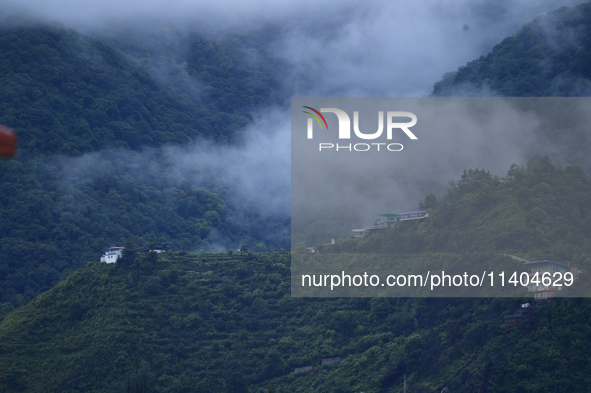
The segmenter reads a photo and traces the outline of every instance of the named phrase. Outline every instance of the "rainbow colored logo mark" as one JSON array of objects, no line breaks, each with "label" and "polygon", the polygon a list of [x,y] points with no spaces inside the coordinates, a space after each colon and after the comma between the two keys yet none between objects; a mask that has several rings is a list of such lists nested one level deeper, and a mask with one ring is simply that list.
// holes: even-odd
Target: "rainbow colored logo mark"
[{"label": "rainbow colored logo mark", "polygon": [[317,110],[311,107],[307,106],[302,106],[305,108],[309,109],[314,112],[312,113],[307,111],[304,111],[302,112],[310,115],[317,121],[321,128],[322,129],[323,128],[322,124],[317,116],[314,114],[315,113],[319,116],[323,121],[328,131],[328,126],[326,121],[323,115]]}]

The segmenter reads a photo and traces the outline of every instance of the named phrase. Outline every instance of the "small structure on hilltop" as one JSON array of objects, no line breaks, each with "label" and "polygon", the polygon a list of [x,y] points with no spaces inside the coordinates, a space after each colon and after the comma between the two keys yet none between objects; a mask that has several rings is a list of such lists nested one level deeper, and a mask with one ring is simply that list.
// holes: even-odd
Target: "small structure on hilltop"
[{"label": "small structure on hilltop", "polygon": [[122,259],[122,252],[125,247],[110,247],[106,249],[105,254],[101,256],[100,261],[103,262],[109,263],[113,263],[117,262],[121,257]]}]

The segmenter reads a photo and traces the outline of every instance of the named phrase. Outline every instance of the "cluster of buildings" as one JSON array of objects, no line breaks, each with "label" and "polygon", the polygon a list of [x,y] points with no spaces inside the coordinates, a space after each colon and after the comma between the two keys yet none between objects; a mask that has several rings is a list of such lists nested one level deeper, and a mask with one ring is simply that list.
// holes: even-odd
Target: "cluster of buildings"
[{"label": "cluster of buildings", "polygon": [[[553,298],[559,296],[572,295],[574,290],[573,283],[578,280],[580,271],[576,267],[548,260],[529,262],[522,263],[526,271],[524,276],[519,278],[523,283],[522,285],[527,286],[529,292],[533,292],[534,300],[543,300]],[[358,238],[365,237],[374,232],[380,230],[390,227],[400,222],[423,219],[428,217],[428,212],[425,210],[402,213],[387,213],[377,214],[377,218],[373,225],[369,225],[358,229],[353,229],[354,237]]]},{"label": "cluster of buildings", "polygon": [[421,211],[418,211],[402,213],[389,213],[377,214],[377,219],[373,225],[369,225],[359,229],[353,229],[354,237],[364,237],[370,234],[375,231],[384,229],[389,227],[399,222],[423,219],[428,217],[428,213],[425,209]]},{"label": "cluster of buildings", "polygon": [[[105,252],[100,258],[100,262],[111,263],[115,263],[123,257],[123,251],[126,247],[118,247],[112,246],[107,248]],[[152,249],[148,252],[162,253],[169,248],[166,243],[162,243],[161,249]]]}]

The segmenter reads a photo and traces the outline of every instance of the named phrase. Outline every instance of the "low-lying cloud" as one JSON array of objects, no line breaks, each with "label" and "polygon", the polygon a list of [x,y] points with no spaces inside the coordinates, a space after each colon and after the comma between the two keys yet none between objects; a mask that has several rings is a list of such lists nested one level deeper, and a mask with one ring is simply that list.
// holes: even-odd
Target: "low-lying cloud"
[{"label": "low-lying cloud", "polygon": [[86,154],[80,157],[61,157],[59,161],[63,178],[67,185],[72,186],[100,177],[115,176],[119,173],[125,173],[140,182],[157,184],[169,187],[210,187],[214,185],[221,190],[226,190],[229,195],[228,203],[241,209],[255,208],[270,215],[288,216],[290,208],[290,167],[289,114],[282,109],[267,110],[264,117],[256,117],[250,127],[246,130],[247,135],[245,142],[235,145],[218,145],[207,141],[181,146],[165,146],[159,149],[147,148],[141,151],[132,151],[125,149],[108,149]]},{"label": "low-lying cloud", "polygon": [[[293,96],[376,96],[419,97],[429,95],[433,85],[444,74],[486,53],[503,38],[516,32],[520,26],[539,15],[564,5],[572,5],[582,2],[574,0],[527,2],[470,0],[448,1],[427,0],[418,2],[398,1],[280,1],[256,0],[242,3],[228,0],[212,2],[145,0],[116,1],[20,0],[19,7],[29,9],[30,17],[56,21],[98,37],[115,25],[128,24],[141,37],[152,23],[200,32],[224,34],[243,33],[270,25],[279,27],[273,43],[275,53],[289,65],[289,73],[284,76],[285,94]],[[91,153],[78,158],[68,158],[63,161],[76,170],[65,174],[68,179],[82,175],[84,166],[101,167],[103,171],[129,171],[167,177],[171,184],[189,183],[199,186],[216,182],[232,192],[234,203],[288,216],[290,203],[290,125],[289,108],[261,108],[246,131],[243,143],[222,147],[204,140],[187,146],[169,146],[137,152],[117,151]],[[496,171],[508,167],[514,160],[525,157],[519,147],[511,147],[510,154],[496,155],[488,140],[479,134],[466,134],[470,143],[449,162],[438,162],[436,167],[413,168],[413,176],[421,176],[421,187],[402,193],[407,200],[399,203],[412,207],[427,185],[443,187],[451,176],[461,176],[461,170],[481,162]],[[128,155],[124,165],[109,165],[109,154]],[[457,144],[445,145],[451,139],[441,135],[440,149],[455,149]],[[412,183],[406,178],[401,185],[412,187]],[[481,161],[486,156],[495,157],[489,161]],[[201,82],[194,80],[195,91]],[[6,7],[13,3],[4,1]]]}]

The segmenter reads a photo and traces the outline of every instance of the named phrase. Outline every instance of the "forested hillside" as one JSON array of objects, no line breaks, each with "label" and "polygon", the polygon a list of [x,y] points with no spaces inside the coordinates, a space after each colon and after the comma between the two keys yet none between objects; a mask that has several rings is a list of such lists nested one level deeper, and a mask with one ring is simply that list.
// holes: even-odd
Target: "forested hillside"
[{"label": "forested hillside", "polygon": [[[265,48],[265,42],[259,42],[260,37],[236,37],[232,39],[201,37],[193,33],[180,54],[188,59],[187,65],[176,67],[177,74],[160,81],[152,71],[150,58],[138,59],[100,41],[64,28],[46,25],[1,27],[0,40],[0,123],[9,125],[19,132],[19,154],[28,157],[41,154],[78,154],[107,147],[130,147],[134,149],[149,146],[160,146],[167,143],[185,143],[205,137],[229,142],[249,122],[248,113],[260,105],[272,102],[280,86],[276,79],[282,65],[267,52],[255,52],[251,64],[239,60],[250,46]],[[188,94],[192,75],[202,84],[199,94]],[[179,59],[163,58],[174,64]]]},{"label": "forested hillside", "polygon": [[[580,167],[572,165],[563,168],[554,164],[546,157],[534,157],[525,165],[513,165],[505,177],[497,177],[482,169],[467,169],[457,181],[451,181],[444,195],[439,197],[434,194],[427,195],[419,204],[420,210],[429,210],[429,219],[400,224],[362,239],[351,239],[323,249],[329,252],[420,253],[424,252],[489,253],[504,253],[515,254],[530,260],[542,260],[547,259],[566,262],[591,263],[591,183]],[[392,242],[392,238],[405,240]]]},{"label": "forested hillside", "polygon": [[[19,157],[14,161],[0,161],[0,303],[29,299],[54,285],[60,276],[98,258],[106,246],[124,244],[128,237],[135,236],[142,247],[165,242],[173,249],[225,249],[246,244],[254,251],[289,248],[289,218],[284,214],[262,212],[235,197],[239,191],[219,182],[206,166],[190,168],[181,176],[173,164],[174,154],[166,146],[223,143],[241,144],[243,130],[252,119],[250,113],[259,105],[276,103],[281,89],[278,77],[283,65],[275,58],[263,33],[230,37],[207,36],[186,32],[177,52],[164,51],[165,42],[148,42],[139,58],[138,37],[123,34],[117,43],[100,41],[62,27],[40,24],[9,24],[0,29],[0,122],[16,130],[19,136]],[[157,61],[171,63],[165,76],[158,74]],[[242,61],[246,52],[251,54],[251,61]],[[67,159],[87,153],[78,160]]]},{"label": "forested hillside", "polygon": [[[495,46],[490,53],[468,63],[457,70],[444,75],[443,79],[434,85],[432,96],[494,96],[517,97],[587,97],[591,95],[591,4],[585,3],[572,8],[562,8],[540,17],[525,25],[516,33]],[[529,151],[530,156],[537,155],[548,155],[554,161],[582,166],[587,174],[591,172],[590,145],[586,128],[578,129],[567,120],[563,122],[564,127],[555,128],[549,127],[540,129],[538,143]],[[563,103],[572,107],[580,105],[582,109],[580,115],[585,122],[591,100],[582,98],[577,104],[572,101]],[[560,107],[549,115],[556,119],[561,117]]]},{"label": "forested hillside", "polygon": [[[563,389],[582,392],[591,381],[587,349],[590,340],[588,321],[591,303],[578,299],[558,299],[553,302],[539,303],[523,317],[512,317],[528,299],[399,299],[395,298],[325,299],[306,299],[290,297],[289,253],[252,254],[247,252],[138,254],[130,248],[118,264],[90,263],[29,303],[10,313],[5,308],[0,326],[0,378],[6,391],[113,392],[137,387],[156,392],[282,392],[400,392],[405,373],[409,391],[440,392],[446,385],[450,391],[515,392],[555,392]],[[423,201],[434,214],[422,223],[407,223],[406,228],[351,241],[363,248],[369,242],[383,241],[386,248],[394,244],[407,252],[421,253],[436,247],[435,238],[444,243],[455,238],[445,249],[459,258],[465,255],[465,242],[477,228],[495,233],[513,233],[498,226],[528,222],[527,233],[514,233],[509,238],[487,239],[473,245],[485,251],[507,252],[523,256],[551,255],[566,263],[564,251],[577,250],[586,255],[586,240],[568,231],[583,231],[590,215],[583,207],[568,224],[569,213],[561,214],[552,194],[537,192],[541,188],[558,191],[565,202],[580,207],[589,187],[589,180],[578,167],[557,168],[541,157],[523,167],[512,167],[507,178],[497,180],[482,170],[468,170],[458,182],[451,184],[441,201],[430,195]],[[522,217],[525,211],[516,209],[514,221],[492,217],[491,210],[480,209],[483,197],[490,194],[498,208],[525,205],[534,215]],[[336,362],[322,365],[322,359],[339,357]],[[548,220],[558,220],[558,225],[549,225]]]},{"label": "forested hillside", "polygon": [[[392,393],[402,391],[405,378],[410,392],[585,392],[591,384],[590,327],[591,303],[585,299],[560,299],[540,303],[518,317],[521,305],[533,299],[292,298],[290,293],[289,216],[253,207],[229,182],[223,182],[205,166],[183,167],[190,176],[181,176],[171,157],[183,151],[166,145],[241,146],[244,127],[252,121],[252,111],[261,105],[283,104],[286,96],[282,82],[286,65],[274,55],[274,29],[234,35],[206,35],[194,31],[147,42],[132,34],[88,37],[59,26],[19,24],[0,27],[0,121],[20,133],[20,155],[16,160],[0,161],[0,392],[186,392],[255,393],[269,392]],[[554,137],[559,154],[512,165],[504,177],[493,176],[484,168],[467,168],[441,195],[429,194],[419,204],[431,217],[361,239],[350,239],[325,248],[322,252],[374,251],[416,253],[444,252],[452,259],[508,254],[528,259],[553,259],[565,263],[589,263],[591,216],[587,134]],[[482,57],[446,77],[435,86],[434,95],[587,95],[590,7],[583,5],[573,9],[563,9],[535,21]],[[100,253],[109,245],[128,245],[123,260],[115,264],[97,263]],[[162,254],[144,252],[164,241],[175,251]],[[567,156],[567,165],[554,161]]]},{"label": "forested hillside", "polygon": [[441,81],[435,84],[433,92],[434,96],[472,96],[489,95],[516,97],[529,96],[533,97],[552,96],[589,96],[591,88],[591,4],[586,3],[572,8],[565,7],[538,18],[522,27],[516,34],[506,38],[488,54],[470,62],[456,71],[446,74]]}]

